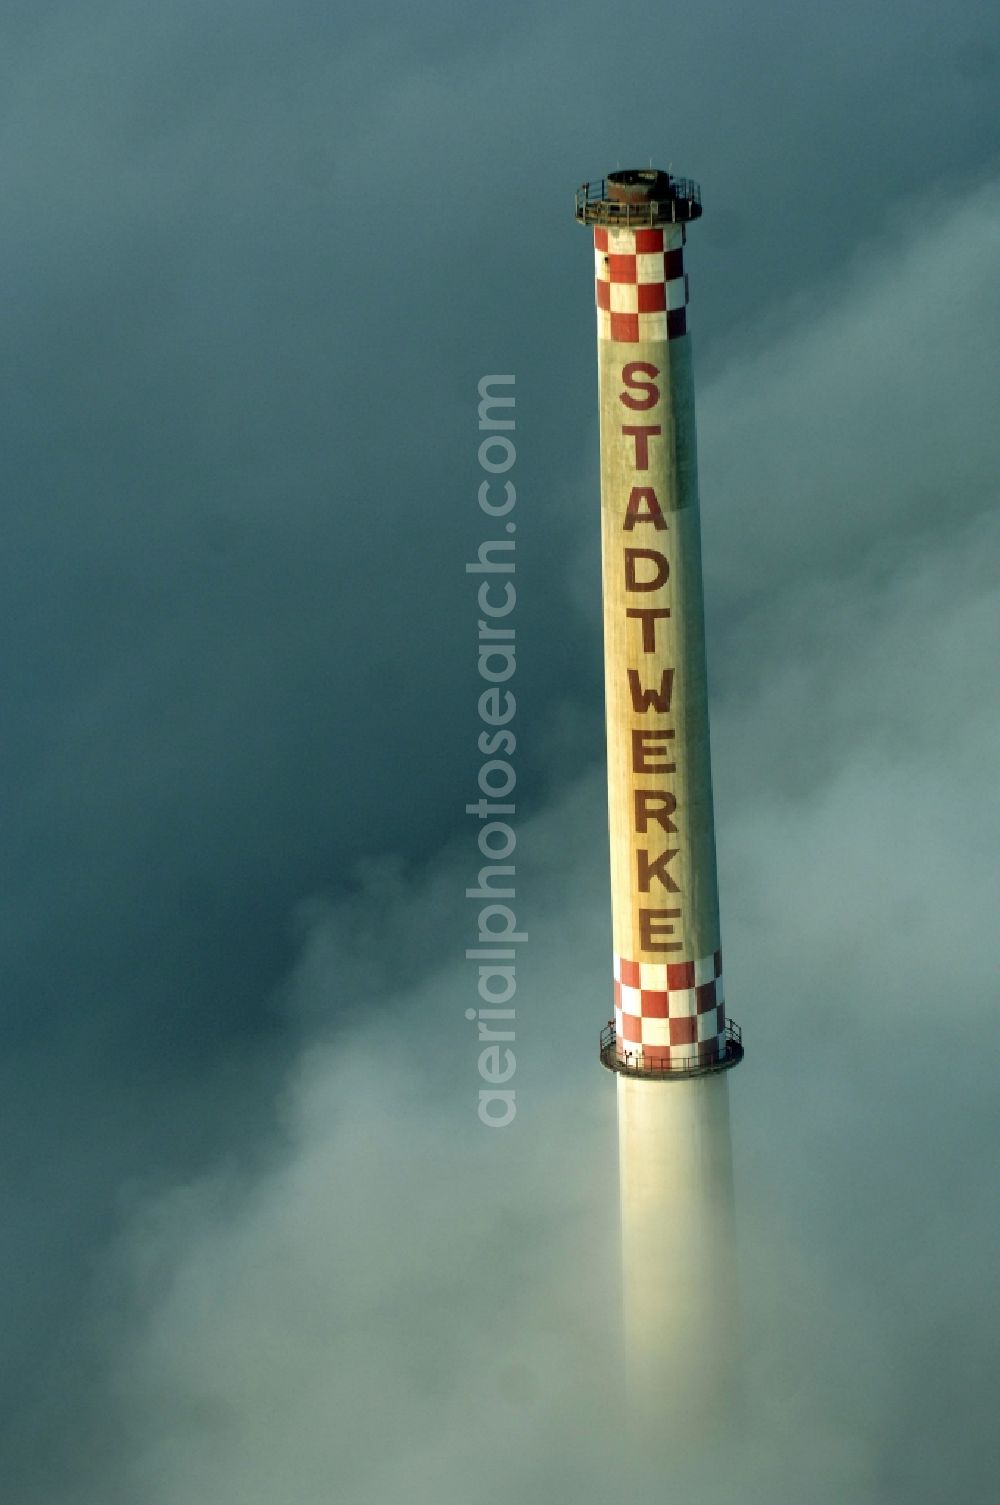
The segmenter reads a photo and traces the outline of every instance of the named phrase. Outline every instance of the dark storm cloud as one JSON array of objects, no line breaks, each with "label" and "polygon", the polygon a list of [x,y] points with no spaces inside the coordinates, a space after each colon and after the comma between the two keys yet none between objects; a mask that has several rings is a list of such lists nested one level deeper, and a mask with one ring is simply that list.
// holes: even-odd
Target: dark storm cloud
[{"label": "dark storm cloud", "polygon": [[[996,41],[977,8],[832,11],[623,8],[610,39],[605,8],[549,14],[381,6],[347,17],[323,5],[7,6],[2,27],[3,340],[4,598],[4,1080],[11,1203],[4,1234],[11,1324],[3,1398],[15,1501],[57,1498],[40,1460],[80,1443],[70,1422],[85,1384],[72,1326],[81,1288],[117,1214],[141,1187],[253,1144],[272,1119],[272,1093],[296,1040],[270,999],[296,954],[295,906],[312,893],[350,894],[362,856],[397,853],[400,884],[460,823],[475,700],[462,562],[479,537],[473,511],[475,382],[486,368],[518,370],[528,531],[520,559],[525,796],[537,804],[601,752],[598,639],[563,630],[580,585],[552,568],[593,495],[593,468],[567,459],[593,432],[593,370],[586,239],[569,221],[570,191],[581,177],[651,154],[703,179],[708,207],[694,267],[700,369],[707,376],[829,296],[859,241],[909,195],[947,217],[958,179],[974,176],[992,155]],[[975,456],[962,417],[976,393],[944,404],[952,439]],[[755,560],[762,583],[790,565],[780,548]],[[719,616],[745,595],[726,563]],[[312,1011],[346,1012],[335,988]],[[413,950],[424,976],[434,963],[427,941]],[[935,453],[924,411],[919,442]]]},{"label": "dark storm cloud", "polygon": [[[569,1479],[576,1499],[604,1503],[627,1477],[633,1497],[646,1499],[657,1478],[639,1449],[621,1451],[615,1426],[614,1143],[609,1084],[595,1080],[590,1022],[600,1021],[608,941],[603,857],[604,789],[598,769],[521,826],[519,877],[532,927],[519,1002],[521,1113],[512,1134],[482,1140],[474,1113],[474,1048],[462,1015],[473,985],[461,958],[472,838],[450,845],[408,883],[400,863],[371,863],[352,897],[302,908],[302,949],[282,996],[315,1037],[331,998],[346,993],[358,1007],[351,1029],[305,1051],[278,1097],[278,1132],[255,1168],[226,1163],[163,1196],[134,1199],[125,1233],[90,1302],[90,1331],[101,1365],[86,1448],[68,1420],[74,1451],[50,1476],[47,1499],[256,1502],[293,1487],[304,1505],[326,1501],[334,1484],[353,1501],[552,1499]],[[675,1456],[668,1465],[678,1490],[709,1505],[727,1499],[932,1504],[949,1478],[964,1499],[983,1496],[991,1468],[981,1449],[992,1387],[995,1203],[982,1195],[982,1147],[997,1135],[992,1061],[972,1043],[988,1038],[991,965],[983,945],[995,907],[996,704],[975,692],[996,660],[996,509],[965,506],[920,529],[886,562],[879,528],[857,542],[855,568],[845,574],[826,506],[840,495],[837,476],[808,504],[816,544],[788,571],[771,559],[771,623],[731,585],[735,626],[717,629],[716,657],[738,656],[717,704],[716,748],[728,966],[752,1050],[733,1083],[749,1394],[745,1427],[689,1476]],[[884,374],[865,360],[852,384],[837,381],[842,355],[819,318],[775,346],[765,375],[749,360],[703,390],[703,445],[724,454],[722,430],[756,415],[760,447],[802,471],[818,436],[788,423],[789,394],[836,392],[822,435],[839,433],[878,398]],[[981,253],[999,223],[995,190],[956,206],[953,231],[913,229],[902,279],[893,247],[872,248],[869,292],[895,349],[919,318],[915,297],[951,233],[956,323],[991,306],[992,269]],[[923,488],[948,490],[955,457],[913,448],[906,403],[877,436],[897,457],[899,520],[921,519]],[[721,461],[713,485],[731,525],[712,547],[725,574],[748,550],[739,469]],[[961,344],[942,344],[932,374],[964,405],[982,378]],[[869,338],[870,304],[845,287],[834,305],[848,350]],[[857,470],[858,501],[874,518],[885,486],[875,454]],[[755,694],[737,694],[738,670],[756,662]],[[385,950],[417,959],[416,978],[401,976]],[[932,377],[927,367],[907,375],[912,403]],[[385,1013],[365,1012],[374,990]]]}]

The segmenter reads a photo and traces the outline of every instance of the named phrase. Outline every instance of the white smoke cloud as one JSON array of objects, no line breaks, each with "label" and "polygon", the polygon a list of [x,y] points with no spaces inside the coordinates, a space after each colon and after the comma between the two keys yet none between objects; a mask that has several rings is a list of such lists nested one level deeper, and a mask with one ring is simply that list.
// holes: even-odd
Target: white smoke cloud
[{"label": "white smoke cloud", "polygon": [[[604,788],[596,772],[518,829],[527,946],[518,997],[519,1115],[511,1129],[491,1134],[475,1118],[475,1049],[462,1014],[474,990],[460,915],[475,853],[452,850],[409,887],[398,873],[388,931],[423,962],[411,986],[385,957],[384,869],[348,909],[313,908],[288,1003],[317,1035],[325,999],[348,987],[363,1019],[366,976],[392,999],[377,1023],[306,1049],[287,1090],[282,1135],[267,1166],[220,1172],[151,1205],[124,1236],[110,1287],[127,1314],[107,1406],[123,1441],[115,1474],[147,1505],[301,1505],[470,1502],[650,1499],[891,1502],[986,1497],[981,1444],[988,1434],[996,1211],[982,1194],[985,1145],[997,1126],[988,1018],[996,905],[998,717],[992,686],[998,661],[996,447],[986,396],[997,300],[988,253],[1000,230],[1000,197],[995,184],[857,264],[835,297],[757,359],[740,358],[700,399],[710,598],[721,607],[712,664],[727,993],[746,1032],[748,1060],[731,1078],[748,1384],[744,1424],[706,1417],[706,1445],[664,1454],[621,1441],[613,1091],[596,1066],[596,1033],[605,1016]],[[449,949],[435,969],[426,960],[441,935]]]}]

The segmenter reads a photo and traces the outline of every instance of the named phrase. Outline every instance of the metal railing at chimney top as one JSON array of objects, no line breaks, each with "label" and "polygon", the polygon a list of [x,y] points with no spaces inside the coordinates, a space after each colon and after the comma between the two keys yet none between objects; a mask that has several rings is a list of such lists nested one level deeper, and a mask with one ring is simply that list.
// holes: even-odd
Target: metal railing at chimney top
[{"label": "metal railing at chimney top", "polygon": [[694,180],[669,176],[666,197],[655,200],[632,202],[613,199],[608,196],[608,178],[582,184],[575,194],[575,214],[577,219],[584,223],[597,220],[638,226],[658,224],[666,220],[689,220],[699,217],[702,211],[700,187]]}]

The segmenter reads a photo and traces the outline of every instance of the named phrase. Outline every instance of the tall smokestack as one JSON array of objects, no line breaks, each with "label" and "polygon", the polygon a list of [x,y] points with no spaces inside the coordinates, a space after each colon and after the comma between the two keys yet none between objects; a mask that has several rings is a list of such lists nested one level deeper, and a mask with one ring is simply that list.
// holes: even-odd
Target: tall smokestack
[{"label": "tall smokestack", "polygon": [[600,1060],[617,1078],[626,1350],[633,1393],[655,1408],[684,1395],[678,1413],[697,1406],[716,1386],[721,1351],[714,1337],[732,1294],[732,1176],[726,1071],[743,1057],[740,1032],[726,1016],[720,935],[709,735],[694,405],[685,246],[687,225],[702,215],[698,185],[653,169],[616,172],[577,191],[576,218],[594,229],[600,413],[602,556],[613,950],[614,1016],[600,1037]]}]

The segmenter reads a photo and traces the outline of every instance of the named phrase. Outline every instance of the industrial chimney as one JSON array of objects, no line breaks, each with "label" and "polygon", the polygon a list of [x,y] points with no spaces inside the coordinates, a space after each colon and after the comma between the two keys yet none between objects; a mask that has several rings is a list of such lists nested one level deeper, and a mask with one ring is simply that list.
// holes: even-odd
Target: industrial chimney
[{"label": "industrial chimney", "polygon": [[614,1014],[600,1038],[600,1061],[617,1076],[625,1332],[629,1376],[644,1408],[695,1409],[717,1385],[720,1350],[713,1334],[732,1295],[733,1215],[727,1072],[743,1055],[740,1031],[727,1017],[721,951],[710,752],[692,362],[685,249],[687,225],[702,215],[699,187],[691,181],[654,169],[617,172],[576,192],[576,219],[594,230],[600,423],[602,563],[613,951]]}]

